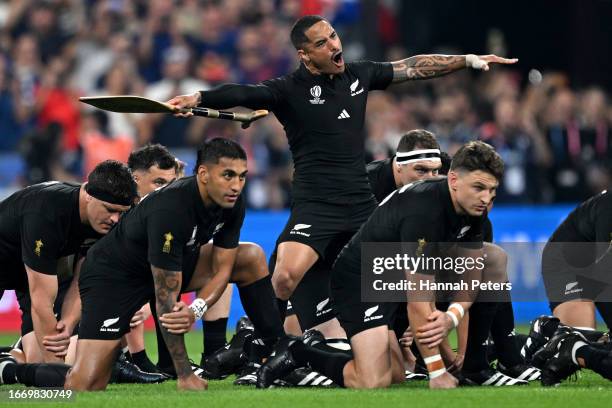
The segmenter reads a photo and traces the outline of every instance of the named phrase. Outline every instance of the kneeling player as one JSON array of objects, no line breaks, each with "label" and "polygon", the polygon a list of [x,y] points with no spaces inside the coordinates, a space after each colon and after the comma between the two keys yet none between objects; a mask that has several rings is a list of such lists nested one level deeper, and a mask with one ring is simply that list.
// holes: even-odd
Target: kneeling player
[{"label": "kneeling player", "polygon": [[[426,181],[406,186],[385,199],[340,254],[332,272],[332,299],[338,313],[338,318],[350,339],[353,357],[343,354],[326,352],[290,339],[281,341],[274,355],[259,370],[258,387],[267,387],[277,378],[295,366],[308,363],[316,370],[326,375],[339,385],[351,388],[382,388],[405,379],[399,349],[394,332],[388,328],[388,318],[393,312],[393,306],[387,304],[361,303],[361,242],[449,242],[467,242],[469,247],[482,247],[482,220],[485,216],[487,206],[494,196],[504,168],[501,159],[490,146],[480,142],[472,142],[461,148],[453,161],[448,179]],[[456,312],[453,320],[449,314],[440,312],[434,317],[440,324],[424,333],[420,332],[419,348],[430,371],[430,388],[454,388],[458,381],[447,372],[439,354],[438,345],[473,302],[465,301],[451,306]],[[414,332],[418,332],[435,313],[428,302],[408,302],[408,314]],[[469,250],[476,255],[482,250]]]},{"label": "kneeling player", "polygon": [[[179,389],[206,389],[207,382],[193,374],[186,352],[182,334],[218,299],[230,279],[238,284],[244,307],[265,342],[271,346],[283,332],[263,254],[260,248],[253,245],[238,248],[238,238],[245,211],[241,193],[246,178],[246,154],[238,144],[224,139],[213,139],[205,144],[198,153],[197,174],[177,181],[151,194],[125,216],[109,235],[92,247],[79,282],[83,313],[79,333],[76,363],[64,379],[68,367],[36,365],[15,370],[16,376],[38,386],[64,385],[66,389],[87,390],[104,389],[108,381],[111,365],[117,351],[120,337],[127,332],[133,315],[153,294],[163,323],[162,331],[177,371]],[[180,292],[198,290],[197,298],[189,307],[175,300]],[[261,262],[240,267],[241,254],[254,251],[260,254]],[[213,237],[213,245],[209,256],[201,256],[200,247]],[[37,380],[45,377],[46,384]],[[28,370],[35,374],[26,375]]]}]

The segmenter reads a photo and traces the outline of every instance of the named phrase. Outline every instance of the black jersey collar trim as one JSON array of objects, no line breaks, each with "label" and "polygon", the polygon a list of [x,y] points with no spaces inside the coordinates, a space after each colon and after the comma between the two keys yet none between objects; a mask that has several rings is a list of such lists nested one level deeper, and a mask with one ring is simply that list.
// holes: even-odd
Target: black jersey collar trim
[{"label": "black jersey collar trim", "polygon": [[[297,72],[298,77],[299,77],[310,80],[320,79],[325,80],[330,80],[328,75],[318,74],[314,74],[307,69],[303,63],[300,63],[299,67],[296,72]],[[334,74],[332,80],[338,78],[340,78],[345,74],[346,70],[346,64],[345,67],[345,72],[343,73],[338,74]]]}]

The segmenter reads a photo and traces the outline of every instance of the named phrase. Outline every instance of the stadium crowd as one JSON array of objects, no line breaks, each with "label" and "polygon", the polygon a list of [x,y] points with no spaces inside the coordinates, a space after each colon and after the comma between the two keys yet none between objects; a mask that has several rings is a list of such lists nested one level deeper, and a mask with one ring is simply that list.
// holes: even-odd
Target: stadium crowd
[{"label": "stadium crowd", "polygon": [[[114,158],[125,162],[131,150],[150,142],[167,145],[171,150],[198,145],[204,138],[227,137],[242,143],[249,157],[248,207],[253,208],[285,208],[290,202],[291,157],[283,129],[273,117],[264,120],[241,132],[235,123],[202,119],[186,120],[164,115],[109,114],[88,109],[76,99],[86,95],[137,94],[160,100],[227,82],[254,83],[290,72],[297,64],[288,33],[292,22],[302,14],[325,14],[342,35],[347,61],[369,57],[360,43],[360,2],[346,1],[251,0],[199,1],[24,0],[0,2],[0,155],[18,152],[26,166],[17,183],[27,185],[51,179],[81,180],[103,159]],[[443,150],[452,154],[466,141],[480,139],[492,144],[503,157],[507,169],[497,201],[503,203],[539,203],[578,202],[605,188],[611,178],[612,106],[601,88],[573,89],[571,79],[562,73],[531,71],[527,78],[514,68],[504,68],[481,77],[468,71],[431,81],[411,82],[385,93],[370,94],[366,123],[368,161],[389,157],[401,136],[407,129],[423,128],[435,132]],[[395,2],[379,2],[377,34],[390,61],[409,54],[410,44],[402,44],[395,32],[398,24],[389,8]]]}]

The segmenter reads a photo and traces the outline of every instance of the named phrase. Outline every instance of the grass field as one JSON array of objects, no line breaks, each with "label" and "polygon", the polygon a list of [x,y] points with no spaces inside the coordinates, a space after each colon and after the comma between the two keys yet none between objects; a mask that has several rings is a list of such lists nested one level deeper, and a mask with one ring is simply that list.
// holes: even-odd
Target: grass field
[{"label": "grass field", "polygon": [[[178,392],[174,381],[158,385],[110,385],[107,391],[94,393],[79,393],[73,402],[60,404],[53,402],[52,406],[61,405],[76,407],[144,407],[148,408],[163,407],[187,408],[192,407],[204,408],[215,407],[281,407],[285,408],[314,407],[356,408],[361,407],[403,407],[413,405],[419,408],[448,406],[453,407],[483,407],[487,408],[510,407],[563,407],[576,404],[580,408],[609,406],[612,396],[612,383],[591,372],[583,371],[577,382],[567,382],[557,388],[543,388],[538,384],[522,387],[496,388],[462,388],[444,391],[429,391],[425,382],[412,382],[386,389],[362,391],[339,389],[303,389],[287,388],[267,390],[232,386],[233,377],[223,381],[210,381],[208,391],[199,393]],[[198,362],[202,346],[201,332],[188,335],[186,339],[190,355]],[[0,406],[25,406],[32,405],[41,406],[41,403],[9,402],[6,397],[7,386],[0,386],[1,395]],[[156,349],[154,335],[148,334],[146,340],[149,354],[153,354]],[[10,344],[16,336],[1,334],[0,344]]]}]

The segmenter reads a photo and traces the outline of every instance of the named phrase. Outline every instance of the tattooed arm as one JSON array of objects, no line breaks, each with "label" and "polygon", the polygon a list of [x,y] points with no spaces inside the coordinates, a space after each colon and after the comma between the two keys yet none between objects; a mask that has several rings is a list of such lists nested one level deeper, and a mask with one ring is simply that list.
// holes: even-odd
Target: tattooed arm
[{"label": "tattooed arm", "polygon": [[409,80],[428,79],[441,76],[446,75],[469,66],[475,69],[488,70],[490,63],[512,64],[518,61],[517,59],[509,59],[503,58],[493,55],[477,56],[473,54],[463,55],[442,55],[431,54],[427,55],[417,55],[398,61],[392,62],[393,72],[393,83]]},{"label": "tattooed arm", "polygon": [[[159,268],[151,265],[154,281],[157,313],[160,316],[165,313],[171,312],[173,307],[180,292],[182,277],[181,271],[171,271]],[[160,326],[162,334],[174,363],[175,368],[178,378],[187,377],[193,375],[187,353],[185,347],[183,335],[170,334],[161,324]]]}]

